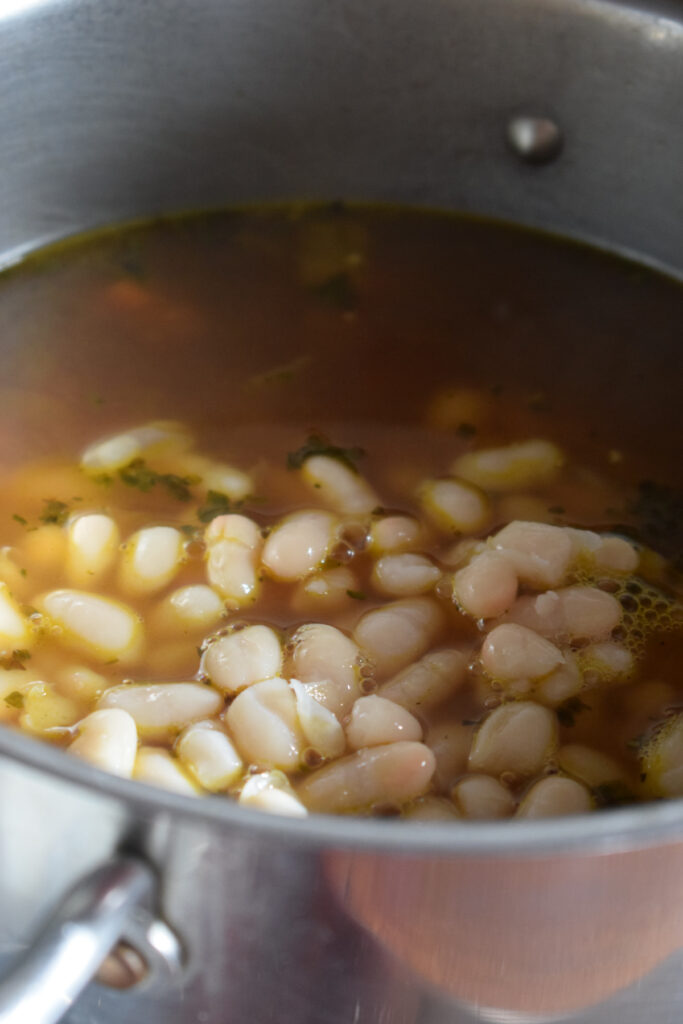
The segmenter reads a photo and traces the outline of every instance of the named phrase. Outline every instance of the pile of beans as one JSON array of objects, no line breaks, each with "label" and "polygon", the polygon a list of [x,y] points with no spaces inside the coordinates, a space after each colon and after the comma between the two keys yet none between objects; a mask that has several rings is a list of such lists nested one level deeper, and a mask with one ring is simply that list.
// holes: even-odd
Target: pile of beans
[{"label": "pile of beans", "polygon": [[[176,423],[150,423],[95,443],[63,475],[60,494],[79,489],[75,504],[50,500],[37,524],[17,511],[20,538],[0,552],[0,719],[56,745],[99,768],[189,795],[224,794],[251,808],[294,816],[315,812],[396,815],[415,821],[541,817],[590,811],[616,790],[634,800],[683,795],[683,712],[671,713],[648,727],[632,765],[615,755],[606,720],[603,744],[569,743],[563,727],[588,695],[636,682],[647,638],[682,626],[680,604],[642,576],[643,551],[624,536],[521,518],[495,522],[493,509],[506,499],[510,508],[563,473],[566,459],[554,443],[537,438],[465,453],[406,498],[407,511],[390,511],[346,451],[313,437],[283,473],[291,489],[290,511],[273,516],[255,501],[251,474],[196,453],[186,430]],[[186,498],[175,518],[154,515],[154,495],[165,488]],[[19,476],[28,501],[54,482],[37,470]]]}]

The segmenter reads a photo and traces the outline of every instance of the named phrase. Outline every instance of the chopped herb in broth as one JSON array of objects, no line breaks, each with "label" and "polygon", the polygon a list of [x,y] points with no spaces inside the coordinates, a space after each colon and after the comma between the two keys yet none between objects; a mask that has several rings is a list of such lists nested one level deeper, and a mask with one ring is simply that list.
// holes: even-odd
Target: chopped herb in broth
[{"label": "chopped herb in broth", "polygon": [[194,796],[215,792],[251,808],[297,816],[317,811],[422,821],[566,815],[683,794],[683,608],[678,356],[683,297],[678,286],[598,253],[499,226],[451,217],[333,205],[181,218],[96,236],[33,259],[0,279],[7,382],[0,389],[0,721],[109,771]]}]

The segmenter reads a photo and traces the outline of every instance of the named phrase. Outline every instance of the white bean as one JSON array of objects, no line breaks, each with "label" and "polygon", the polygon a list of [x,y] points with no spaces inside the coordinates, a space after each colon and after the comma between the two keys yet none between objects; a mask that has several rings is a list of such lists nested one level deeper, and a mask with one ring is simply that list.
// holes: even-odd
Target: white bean
[{"label": "white bean", "polygon": [[453,587],[456,600],[463,610],[477,619],[495,618],[505,613],[513,604],[517,595],[518,583],[515,569],[507,558],[495,552],[486,552],[474,557],[470,563],[455,574]]},{"label": "white bean", "polygon": [[463,724],[462,718],[454,716],[435,722],[428,730],[424,741],[434,754],[436,761],[435,779],[441,789],[448,790],[455,779],[466,771],[473,735],[472,728]]},{"label": "white bean", "polygon": [[24,616],[5,583],[0,583],[0,656],[9,656],[15,649],[25,649],[31,646],[33,639],[33,633],[30,621]]},{"label": "white bean", "polygon": [[209,583],[217,589],[230,608],[237,608],[254,602],[258,595],[259,583],[257,570],[262,542],[261,533],[255,523],[243,516],[231,514],[217,517],[206,529],[205,536],[207,547],[207,570]]},{"label": "white bean", "polygon": [[67,665],[56,674],[56,680],[61,692],[73,699],[89,702],[97,699],[107,687],[109,683],[106,677],[83,665]]},{"label": "white bean", "polygon": [[375,520],[371,525],[369,549],[372,555],[381,555],[413,549],[420,546],[423,540],[424,531],[421,523],[415,517],[397,514],[384,516]]},{"label": "white bean", "polygon": [[292,817],[306,817],[308,813],[304,805],[299,801],[289,785],[285,776],[276,771],[271,771],[253,775],[248,777],[242,788],[238,801],[242,805],[257,810]]},{"label": "white bean", "polygon": [[181,424],[170,421],[159,421],[132,428],[123,433],[98,441],[85,450],[81,458],[81,467],[88,472],[96,474],[118,470],[130,464],[136,458],[161,454],[167,455],[172,452],[181,452],[189,448],[190,439],[185,429]]},{"label": "white bean", "polygon": [[53,523],[49,523],[27,532],[23,540],[22,549],[22,560],[29,573],[53,573],[62,571],[66,557],[67,543],[67,534],[63,527]]},{"label": "white bean", "polygon": [[368,612],[359,621],[354,632],[354,638],[361,649],[374,663],[379,675],[391,675],[421,656],[435,640],[444,622],[444,615],[436,602],[426,597],[416,597],[393,602]]},{"label": "white bean", "polygon": [[279,637],[273,629],[264,625],[252,625],[220,637],[211,643],[204,653],[201,668],[217,688],[230,695],[234,695],[254,683],[280,675],[282,667],[282,652]]},{"label": "white bean", "polygon": [[346,741],[343,728],[334,713],[317,700],[302,682],[292,678],[289,683],[296,697],[299,722],[306,738],[311,747],[325,758],[331,759],[340,756],[346,748]]},{"label": "white bean", "polygon": [[225,614],[225,607],[219,595],[211,588],[204,584],[192,584],[179,588],[164,598],[153,612],[152,621],[155,628],[165,633],[176,634],[180,632],[202,632],[217,624]]},{"label": "white bean", "polygon": [[311,487],[318,498],[341,514],[362,515],[369,513],[380,504],[379,500],[374,490],[362,476],[337,459],[323,455],[315,455],[306,459],[301,470],[302,478]]},{"label": "white bean", "polygon": [[520,581],[540,589],[544,589],[562,584],[574,556],[574,546],[569,532],[563,528],[543,523],[515,521],[509,524],[496,534],[489,542],[492,548],[505,556],[512,564]]},{"label": "white bean", "polygon": [[633,573],[637,570],[639,563],[639,554],[633,545],[623,538],[616,536],[604,536],[595,555],[595,561],[598,568],[621,573]]},{"label": "white bean", "polygon": [[336,539],[339,523],[336,517],[324,511],[316,510],[296,512],[287,517],[272,529],[264,544],[262,555],[262,564],[273,578],[284,581],[293,581],[303,578],[321,565],[325,560]]},{"label": "white bean", "polygon": [[141,736],[164,738],[175,733],[188,724],[216,714],[221,710],[223,703],[222,696],[210,687],[195,683],[172,682],[168,683],[124,684],[112,687],[105,692],[98,702],[99,708],[119,707],[127,711],[134,719]]},{"label": "white bean", "polygon": [[84,709],[82,703],[62,695],[50,684],[40,681],[23,690],[23,709],[19,720],[22,728],[37,733],[50,734],[56,730],[60,732],[66,728],[72,726],[83,717]]},{"label": "white bean", "polygon": [[116,522],[109,516],[101,514],[85,514],[75,519],[69,524],[67,534],[67,562],[66,571],[70,582],[77,586],[97,583],[113,565],[117,555],[120,543],[120,534]]},{"label": "white bean", "polygon": [[641,756],[641,762],[647,790],[657,796],[668,797],[683,797],[683,713],[679,713],[667,720],[655,733],[645,747]]},{"label": "white bean", "polygon": [[607,637],[622,619],[622,607],[613,595],[591,586],[572,586],[534,596],[525,596],[518,599],[505,617],[506,621],[515,623],[561,642],[579,638],[597,640]]},{"label": "white bean", "polygon": [[538,698],[551,706],[556,706],[571,697],[576,695],[583,689],[584,681],[576,657],[570,653],[564,653],[565,662],[536,683],[535,692]]},{"label": "white bean", "polygon": [[306,744],[306,738],[299,722],[295,695],[285,680],[280,677],[257,682],[237,695],[227,710],[225,718],[238,749],[247,762],[262,768],[294,769],[298,767]]},{"label": "white bean", "polygon": [[533,819],[587,813],[593,809],[593,802],[587,788],[573,779],[557,775],[544,778],[534,784],[526,794],[517,811],[517,817],[522,818]]},{"label": "white bean", "polygon": [[427,480],[419,490],[418,496],[422,508],[437,527],[448,532],[472,533],[481,530],[490,520],[490,502],[482,491],[466,481],[452,478]]},{"label": "white bean", "polygon": [[184,551],[183,535],[173,527],[156,526],[142,529],[127,541],[119,573],[119,584],[126,593],[140,595],[153,593],[165,587],[176,574],[182,562]]},{"label": "white bean", "polygon": [[455,649],[444,649],[431,652],[425,655],[418,661],[408,666],[387,682],[380,688],[379,695],[411,711],[424,710],[436,706],[451,696],[462,684],[467,676],[468,656],[465,652]]},{"label": "white bean", "polygon": [[348,606],[354,599],[351,595],[359,592],[359,583],[351,569],[345,566],[339,566],[312,574],[301,581],[292,598],[292,606],[295,610],[305,613],[315,613],[328,614]]},{"label": "white bean", "polygon": [[601,683],[609,683],[622,682],[628,679],[633,675],[635,668],[635,660],[633,654],[626,648],[615,642],[606,641],[589,645],[581,650],[579,656],[581,668],[589,679],[589,673],[597,676],[597,680]]},{"label": "white bean", "polygon": [[557,446],[547,441],[534,439],[499,448],[476,451],[462,455],[451,466],[452,473],[486,490],[499,491],[519,490],[548,483],[554,479],[563,463],[563,456]]},{"label": "white bean", "polygon": [[133,771],[133,778],[141,782],[167,789],[174,792],[190,796],[196,796],[200,794],[199,787],[191,780],[178,761],[167,751],[157,747],[141,747],[138,752]]},{"label": "white bean", "polygon": [[110,708],[92,712],[79,723],[77,736],[68,747],[69,752],[108,772],[130,778],[133,771],[137,750],[137,729],[133,717],[123,709]]},{"label": "white bean", "polygon": [[488,775],[472,774],[460,780],[453,789],[451,794],[454,804],[464,818],[475,820],[490,820],[508,817],[513,814],[515,807],[515,801],[510,791],[496,779]]},{"label": "white bean", "polygon": [[540,679],[565,662],[564,657],[558,648],[532,630],[523,626],[511,623],[495,627],[486,637],[481,650],[481,662],[485,671],[492,679],[503,682],[525,679]]},{"label": "white bean", "polygon": [[189,453],[175,459],[171,468],[180,475],[200,478],[202,486],[205,490],[213,490],[228,497],[231,501],[238,502],[248,497],[254,490],[252,479],[248,474],[239,469],[210,459],[204,456],[193,453]]},{"label": "white bean", "polygon": [[421,795],[428,789],[435,765],[434,757],[431,751],[421,743],[400,741],[395,743],[364,749],[321,768],[310,775],[297,788],[297,794],[309,810],[336,813],[352,812],[380,804],[402,804]]},{"label": "white bean", "polygon": [[529,776],[538,773],[557,747],[557,721],[554,713],[541,705],[531,702],[512,702],[501,705],[489,714],[477,731],[469,757],[469,770],[498,776],[506,770],[522,776]]},{"label": "white bean", "polygon": [[422,729],[417,719],[400,705],[377,695],[371,695],[358,699],[352,708],[350,720],[346,727],[346,736],[352,750],[394,742],[399,740],[418,741],[422,739]]},{"label": "white bean", "polygon": [[419,798],[405,809],[403,813],[403,818],[417,824],[438,821],[448,821],[452,822],[459,819],[460,815],[451,801],[442,797],[429,795]]},{"label": "white bean", "polygon": [[354,702],[361,694],[359,684],[361,661],[360,651],[356,643],[335,627],[319,623],[310,623],[299,628],[292,637],[285,668],[286,674],[303,682],[310,693],[323,705],[341,719],[349,712]]},{"label": "white bean", "polygon": [[179,736],[175,746],[176,753],[186,770],[206,789],[213,792],[225,790],[239,779],[244,769],[244,764],[231,740],[218,724],[210,720],[203,720],[188,726]]},{"label": "white bean", "polygon": [[568,744],[561,747],[558,754],[558,762],[561,768],[566,774],[574,777],[591,788],[616,781],[624,781],[624,771],[615,759],[604,753],[579,744]]},{"label": "white bean", "polygon": [[101,661],[111,661],[115,659],[123,663],[134,661],[139,656],[142,645],[143,635],[139,616],[130,608],[113,600],[86,592],[65,589],[53,591],[45,595],[37,602],[47,615],[62,631],[60,638],[70,645],[81,649]]},{"label": "white bean", "polygon": [[375,563],[371,578],[373,584],[381,593],[398,597],[419,595],[430,591],[441,577],[441,570],[426,556],[411,553],[387,554]]}]

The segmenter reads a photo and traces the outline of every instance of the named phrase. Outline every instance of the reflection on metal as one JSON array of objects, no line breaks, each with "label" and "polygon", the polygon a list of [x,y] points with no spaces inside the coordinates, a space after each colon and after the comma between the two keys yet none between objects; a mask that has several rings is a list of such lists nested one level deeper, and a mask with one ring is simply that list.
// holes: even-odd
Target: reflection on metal
[{"label": "reflection on metal", "polygon": [[507,126],[507,141],[514,152],[524,161],[535,164],[545,164],[551,162],[560,154],[563,144],[562,132],[556,122],[545,117],[519,116],[510,120]]}]

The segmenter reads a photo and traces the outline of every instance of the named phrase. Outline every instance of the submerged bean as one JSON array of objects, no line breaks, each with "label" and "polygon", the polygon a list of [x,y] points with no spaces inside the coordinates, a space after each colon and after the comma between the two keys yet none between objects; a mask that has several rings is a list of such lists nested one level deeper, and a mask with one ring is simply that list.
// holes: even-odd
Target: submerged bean
[{"label": "submerged bean", "polygon": [[518,581],[514,567],[508,559],[494,552],[486,552],[475,556],[469,564],[455,574],[453,585],[454,596],[462,609],[475,618],[492,618],[500,616],[512,606],[517,595]]},{"label": "submerged bean", "polygon": [[308,812],[305,807],[298,799],[289,785],[285,776],[281,772],[272,771],[252,775],[245,782],[240,793],[238,801],[240,805],[268,813],[272,813],[292,817],[306,817]]},{"label": "submerged bean", "polygon": [[359,621],[354,632],[354,638],[361,649],[374,664],[379,674],[386,675],[396,672],[422,655],[436,638],[444,622],[443,614],[436,602],[426,597],[416,597],[393,602],[368,612]]},{"label": "submerged bean", "polygon": [[523,679],[538,679],[547,675],[565,661],[564,657],[558,648],[534,631],[524,626],[510,623],[495,627],[487,636],[481,650],[481,660],[483,668],[491,678],[505,682]]},{"label": "submerged bean", "polygon": [[163,788],[186,796],[198,796],[201,790],[183,769],[179,761],[167,751],[158,747],[141,747],[138,752],[133,771],[133,778],[138,781]]},{"label": "submerged bean", "polygon": [[202,669],[217,688],[230,695],[234,695],[254,683],[279,675],[282,667],[282,653],[280,639],[273,629],[264,625],[252,625],[219,638],[209,644],[202,658]]},{"label": "submerged bean", "polygon": [[118,553],[120,542],[120,534],[117,524],[110,516],[99,514],[87,514],[78,517],[69,524],[67,535],[67,562],[66,571],[71,583],[77,586],[94,585],[104,576],[113,565]]},{"label": "submerged bean", "polygon": [[428,789],[435,765],[433,753],[424,745],[416,742],[399,741],[395,743],[364,749],[321,768],[310,775],[297,787],[297,794],[309,810],[331,813],[343,813],[366,809],[379,804],[402,804],[421,795]]},{"label": "submerged bean", "polygon": [[316,699],[303,683],[295,679],[290,679],[290,685],[295,695],[299,722],[310,747],[318,754],[325,758],[334,758],[340,756],[346,748],[346,741],[343,728],[333,712]]},{"label": "submerged bean", "polygon": [[371,578],[376,589],[385,594],[398,597],[419,595],[430,591],[441,577],[441,570],[426,556],[409,553],[384,555],[375,564]]},{"label": "submerged bean", "polygon": [[284,581],[295,581],[307,575],[322,565],[335,541],[339,527],[338,519],[329,513],[319,510],[295,512],[283,520],[272,529],[265,542],[262,554],[262,564],[273,578]]},{"label": "submerged bean", "polygon": [[456,807],[464,818],[475,820],[490,820],[510,817],[515,809],[515,801],[510,791],[496,779],[488,775],[472,774],[466,776],[455,785],[451,794],[452,799]]},{"label": "submerged bean", "polygon": [[247,762],[262,768],[294,769],[299,766],[306,741],[298,716],[296,698],[285,679],[274,678],[255,683],[237,695],[227,710],[225,718],[238,750]]},{"label": "submerged bean", "polygon": [[155,526],[140,530],[126,543],[119,573],[119,583],[124,592],[136,595],[149,594],[164,588],[174,577],[181,565],[184,549],[183,537],[179,531],[171,527]]},{"label": "submerged bean", "polygon": [[543,778],[532,786],[526,794],[517,811],[517,817],[532,819],[587,813],[593,809],[593,803],[589,791],[576,780],[557,775]]},{"label": "submerged bean", "polygon": [[544,589],[557,586],[563,582],[571,564],[574,554],[574,546],[569,532],[563,528],[543,523],[516,521],[509,524],[497,533],[489,542],[492,549],[503,555],[512,565],[520,581],[531,586]]},{"label": "submerged bean", "polygon": [[108,598],[86,592],[65,589],[50,592],[37,601],[46,614],[62,631],[59,638],[69,645],[81,649],[101,661],[117,660],[123,663],[132,662],[139,656],[143,639],[142,626],[139,618],[133,610]]},{"label": "submerged bean", "polygon": [[466,771],[473,735],[472,726],[464,725],[461,717],[451,717],[434,722],[427,731],[424,741],[432,751],[436,760],[435,781],[442,790],[448,791],[457,777]]},{"label": "submerged bean", "polygon": [[372,554],[378,556],[418,548],[422,542],[424,530],[421,523],[412,516],[402,515],[387,515],[375,520],[371,526],[369,547]]},{"label": "submerged bean", "polygon": [[126,467],[136,458],[185,451],[192,442],[183,425],[172,421],[158,421],[132,428],[122,433],[98,441],[86,449],[81,458],[81,467],[88,472],[96,474],[113,471]]},{"label": "submerged bean", "polygon": [[562,452],[550,441],[533,439],[499,448],[474,451],[460,456],[452,465],[451,470],[454,474],[486,490],[497,491],[520,490],[549,483],[555,478],[564,462]]},{"label": "submerged bean", "polygon": [[572,586],[534,596],[525,596],[518,599],[505,617],[506,621],[516,623],[544,636],[560,640],[571,640],[577,638],[596,640],[606,638],[622,619],[622,607],[613,595],[591,586]]},{"label": "submerged bean", "polygon": [[641,756],[641,762],[646,788],[653,795],[665,797],[683,797],[683,711],[669,718],[654,734],[644,746]]},{"label": "submerged bean", "polygon": [[469,758],[469,770],[497,776],[509,771],[521,776],[530,776],[539,772],[557,748],[557,722],[555,714],[547,708],[532,702],[513,702],[502,705],[490,713],[476,732]]},{"label": "submerged bean", "polygon": [[205,530],[207,569],[209,582],[219,593],[230,608],[237,608],[254,602],[258,595],[259,583],[257,570],[262,542],[261,532],[255,524],[245,516],[230,514],[215,518]]},{"label": "submerged bean", "polygon": [[132,716],[121,708],[107,708],[92,712],[79,723],[77,737],[69,744],[68,751],[101,769],[121,776],[130,777],[134,768],[138,740],[136,724]]},{"label": "submerged bean", "polygon": [[371,695],[358,699],[352,709],[350,719],[346,727],[346,736],[352,750],[403,740],[417,741],[422,738],[422,729],[417,719],[400,705],[377,695]]},{"label": "submerged bean", "polygon": [[468,655],[459,649],[444,649],[430,652],[418,661],[402,670],[380,688],[379,695],[411,711],[424,710],[435,706],[452,696],[465,680],[468,663]]},{"label": "submerged bean", "polygon": [[187,727],[178,738],[175,747],[178,756],[185,769],[207,790],[216,792],[226,789],[240,778],[244,768],[243,762],[234,745],[223,729],[213,721],[204,719]]},{"label": "submerged bean", "polygon": [[98,702],[100,708],[117,707],[126,710],[134,719],[141,735],[163,738],[174,734],[189,723],[217,714],[221,710],[223,703],[221,695],[211,688],[197,683],[172,682],[168,683],[126,684],[112,687],[105,692]]},{"label": "submerged bean", "polygon": [[10,656],[13,650],[29,648],[33,641],[33,632],[29,620],[23,615],[19,606],[12,596],[9,589],[5,583],[0,582],[0,656]]},{"label": "submerged bean", "polygon": [[310,623],[299,628],[291,638],[285,666],[285,673],[305,684],[308,691],[324,706],[341,719],[349,712],[354,702],[362,694],[359,686],[361,662],[360,650],[357,644],[336,627],[321,623]]},{"label": "submerged bean", "polygon": [[476,487],[466,481],[453,478],[426,481],[420,489],[418,495],[421,506],[437,527],[449,532],[471,533],[482,529],[490,520],[490,504],[485,494]]}]

